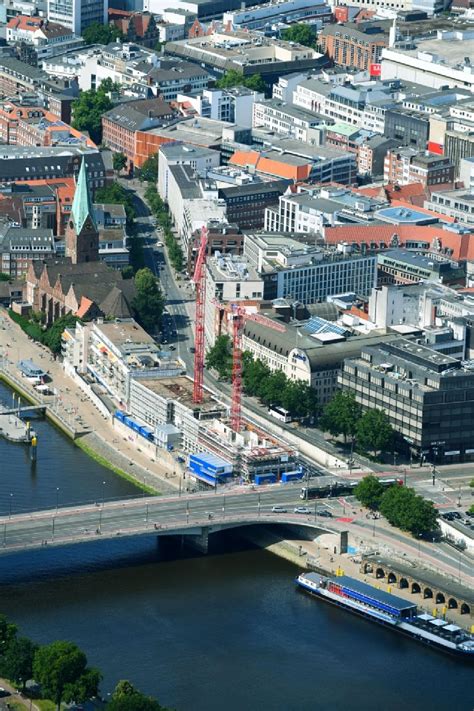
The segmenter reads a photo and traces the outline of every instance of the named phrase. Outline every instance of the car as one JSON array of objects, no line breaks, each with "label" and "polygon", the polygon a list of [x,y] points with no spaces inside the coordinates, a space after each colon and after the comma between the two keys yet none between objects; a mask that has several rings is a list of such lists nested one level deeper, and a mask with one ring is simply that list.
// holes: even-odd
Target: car
[{"label": "car", "polygon": [[294,513],[299,514],[310,514],[313,512],[308,507],[304,506],[299,506],[294,508]]},{"label": "car", "polygon": [[333,514],[329,511],[326,509],[324,509],[316,512],[318,516],[325,517],[333,517]]},{"label": "car", "polygon": [[287,509],[285,507],[277,505],[276,505],[272,507],[272,512],[275,513],[287,513]]},{"label": "car", "polygon": [[176,347],[173,345],[169,345],[168,347],[170,351],[172,351],[176,350]]},{"label": "car", "polygon": [[9,691],[2,687],[0,687],[0,698],[3,698],[11,695],[11,693]]},{"label": "car", "polygon": [[474,511],[471,511],[469,510],[465,512],[468,517],[473,518],[474,518]]}]

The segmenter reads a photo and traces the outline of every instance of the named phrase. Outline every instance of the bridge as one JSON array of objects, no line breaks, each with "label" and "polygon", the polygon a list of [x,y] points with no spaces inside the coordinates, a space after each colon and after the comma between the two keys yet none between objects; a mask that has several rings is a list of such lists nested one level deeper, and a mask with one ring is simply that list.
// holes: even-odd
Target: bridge
[{"label": "bridge", "polygon": [[[257,524],[292,524],[311,528],[320,533],[326,532],[340,535],[347,526],[331,518],[330,526],[325,525],[328,520],[317,515],[322,508],[321,502],[313,502],[311,515],[294,513],[293,508],[303,503],[298,496],[299,488],[285,490],[261,492],[236,490],[221,494],[208,493],[169,497],[144,497],[123,501],[107,501],[0,517],[0,554],[19,552],[49,546],[76,544],[101,539],[151,534],[162,536],[187,536],[192,544],[206,552],[210,535],[223,530]],[[271,511],[276,502],[284,510],[280,512]]]},{"label": "bridge", "polygon": [[5,415],[14,415],[18,417],[23,415],[27,416],[29,414],[33,413],[37,413],[41,415],[45,414],[47,407],[46,405],[31,405],[18,408],[3,408],[0,410],[0,414]]}]

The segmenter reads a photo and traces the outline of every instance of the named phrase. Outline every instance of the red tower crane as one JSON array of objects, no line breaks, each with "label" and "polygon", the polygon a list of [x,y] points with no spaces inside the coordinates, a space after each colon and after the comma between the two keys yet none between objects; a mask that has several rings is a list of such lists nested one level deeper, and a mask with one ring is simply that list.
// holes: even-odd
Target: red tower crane
[{"label": "red tower crane", "polygon": [[246,320],[251,320],[278,331],[285,332],[287,328],[282,324],[278,323],[263,315],[259,314],[247,313],[243,307],[235,303],[228,305],[216,304],[218,308],[222,309],[230,313],[232,321],[232,336],[233,346],[231,408],[230,416],[231,428],[236,432],[240,432],[242,427],[241,407],[242,395],[242,337],[243,327]]},{"label": "red tower crane", "polygon": [[201,403],[203,398],[204,361],[205,349],[204,317],[205,315],[205,300],[206,282],[205,267],[208,239],[208,231],[206,227],[202,227],[198,252],[196,259],[195,268],[193,278],[196,288],[195,344],[194,365],[194,376],[193,399],[193,403]]}]

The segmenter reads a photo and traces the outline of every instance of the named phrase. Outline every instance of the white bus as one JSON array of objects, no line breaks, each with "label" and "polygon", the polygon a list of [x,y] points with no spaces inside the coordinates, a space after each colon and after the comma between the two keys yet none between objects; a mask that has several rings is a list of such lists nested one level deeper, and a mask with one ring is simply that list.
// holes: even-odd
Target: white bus
[{"label": "white bus", "polygon": [[292,418],[289,411],[281,407],[273,405],[269,407],[268,412],[271,416],[285,423],[288,423],[292,421]]}]

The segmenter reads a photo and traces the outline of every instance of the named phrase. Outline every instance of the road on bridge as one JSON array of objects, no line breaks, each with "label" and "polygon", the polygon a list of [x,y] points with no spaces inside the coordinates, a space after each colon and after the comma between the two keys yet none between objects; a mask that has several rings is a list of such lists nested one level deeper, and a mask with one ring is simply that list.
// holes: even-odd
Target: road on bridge
[{"label": "road on bridge", "polygon": [[[112,537],[150,534],[197,533],[206,527],[217,530],[225,526],[254,523],[299,524],[337,533],[348,529],[352,543],[364,549],[391,549],[395,554],[417,563],[422,563],[465,584],[472,580],[472,561],[468,556],[433,543],[417,540],[391,527],[383,520],[367,520],[365,511],[361,511],[355,501],[344,499],[316,499],[306,502],[300,500],[300,483],[269,487],[259,490],[249,487],[237,487],[218,492],[168,497],[145,497],[124,501],[113,501],[0,517],[0,553],[9,553],[51,545],[64,545]],[[304,505],[309,507],[311,514],[294,513],[294,508]],[[282,506],[286,512],[271,512],[274,505]],[[322,517],[322,511],[330,513],[332,517]],[[323,484],[326,477],[318,479]]]}]

